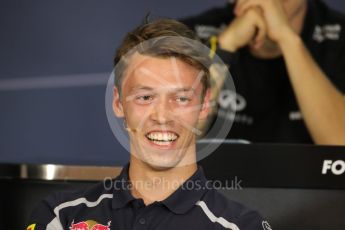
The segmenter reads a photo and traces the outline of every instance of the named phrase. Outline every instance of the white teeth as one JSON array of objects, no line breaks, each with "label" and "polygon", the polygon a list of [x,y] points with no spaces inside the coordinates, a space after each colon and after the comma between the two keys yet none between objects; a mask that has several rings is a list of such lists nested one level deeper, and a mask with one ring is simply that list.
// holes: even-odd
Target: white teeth
[{"label": "white teeth", "polygon": [[166,142],[168,143],[177,139],[177,135],[172,133],[165,133],[157,132],[153,132],[151,133],[150,133],[146,136],[151,140],[155,142],[153,143],[159,142],[159,144],[162,144],[162,142]]},{"label": "white teeth", "polygon": [[155,144],[165,146],[165,145],[169,145],[170,143],[171,142],[159,141],[153,141]]}]

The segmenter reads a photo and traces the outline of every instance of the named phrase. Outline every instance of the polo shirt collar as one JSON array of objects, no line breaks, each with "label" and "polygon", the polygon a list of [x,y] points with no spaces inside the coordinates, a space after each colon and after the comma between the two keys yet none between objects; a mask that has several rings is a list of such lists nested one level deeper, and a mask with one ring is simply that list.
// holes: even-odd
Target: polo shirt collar
[{"label": "polo shirt collar", "polygon": [[207,180],[206,179],[202,167],[199,165],[197,171],[178,188],[174,193],[164,200],[162,202],[169,210],[176,214],[183,214],[185,213],[195,206],[195,205],[203,196],[207,190],[205,185]]},{"label": "polo shirt collar", "polygon": [[112,205],[113,209],[117,209],[121,208],[125,206],[130,202],[136,199],[131,193],[131,184],[129,180],[128,172],[129,168],[129,164],[125,165],[120,174],[120,175],[113,180],[113,196]]},{"label": "polo shirt collar", "polygon": [[[157,203],[162,203],[166,207],[172,212],[176,214],[183,214],[195,206],[196,202],[199,201],[207,190],[205,189],[206,179],[202,167],[198,165],[197,171],[188,179],[172,194],[164,200]],[[112,205],[113,209],[117,209],[121,208],[125,206],[130,202],[136,199],[131,193],[131,187],[128,174],[129,164],[127,164],[122,170],[120,174],[114,181],[114,188]]]}]

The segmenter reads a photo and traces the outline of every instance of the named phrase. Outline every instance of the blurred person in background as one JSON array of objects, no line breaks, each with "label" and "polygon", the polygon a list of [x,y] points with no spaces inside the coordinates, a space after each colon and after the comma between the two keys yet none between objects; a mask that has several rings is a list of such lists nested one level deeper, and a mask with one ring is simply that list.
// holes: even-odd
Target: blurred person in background
[{"label": "blurred person in background", "polygon": [[[329,145],[345,145],[345,19],[344,15],[329,8],[326,4],[319,0],[238,0],[229,2],[225,7],[211,9],[196,16],[180,20],[196,31],[200,38],[210,44],[211,49],[228,64],[236,87],[236,94],[226,89],[220,91],[218,99],[218,115],[226,119],[234,119],[234,124],[228,138],[245,139],[254,142],[270,142],[311,143]],[[229,109],[236,115],[228,116]],[[215,84],[222,81],[218,79]]]}]

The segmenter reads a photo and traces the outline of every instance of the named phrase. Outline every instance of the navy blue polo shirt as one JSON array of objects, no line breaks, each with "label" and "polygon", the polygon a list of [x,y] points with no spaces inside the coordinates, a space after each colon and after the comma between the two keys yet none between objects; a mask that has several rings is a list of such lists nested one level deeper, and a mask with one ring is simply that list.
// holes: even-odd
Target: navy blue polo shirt
[{"label": "navy blue polo shirt", "polygon": [[229,200],[216,190],[212,189],[205,177],[201,167],[171,195],[163,201],[157,201],[146,206],[142,199],[137,199],[133,197],[130,190],[131,184],[128,179],[128,174],[129,164],[122,171],[118,177],[105,183],[99,183],[91,188],[81,192],[61,192],[49,197],[41,202],[31,215],[29,225],[35,226],[33,230],[40,230],[44,229],[51,230],[107,230],[111,229],[116,230],[146,230],[150,229],[161,230],[189,230],[193,229],[204,230],[217,229],[248,230],[271,229],[268,224],[256,211],[250,210],[238,203]]}]

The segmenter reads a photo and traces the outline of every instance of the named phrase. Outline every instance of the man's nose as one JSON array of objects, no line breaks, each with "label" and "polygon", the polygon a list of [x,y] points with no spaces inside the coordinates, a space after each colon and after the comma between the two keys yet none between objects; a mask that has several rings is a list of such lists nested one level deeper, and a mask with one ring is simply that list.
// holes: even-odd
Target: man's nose
[{"label": "man's nose", "polygon": [[168,123],[172,121],[172,112],[170,108],[170,104],[168,100],[164,98],[160,98],[153,106],[151,114],[151,119],[155,121],[160,124],[164,124]]}]

